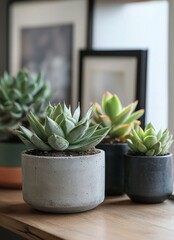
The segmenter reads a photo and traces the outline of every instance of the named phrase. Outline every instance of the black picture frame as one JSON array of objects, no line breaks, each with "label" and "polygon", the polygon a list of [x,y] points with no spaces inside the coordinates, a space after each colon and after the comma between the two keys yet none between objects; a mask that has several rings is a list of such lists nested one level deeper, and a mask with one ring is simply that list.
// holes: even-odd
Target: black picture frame
[{"label": "black picture frame", "polygon": [[[109,64],[108,60],[113,61],[118,60],[118,63],[122,59],[123,61],[127,59],[129,61],[132,59],[136,59],[136,65],[134,64],[136,68],[135,81],[135,85],[134,96],[132,100],[133,101],[137,99],[138,101],[137,109],[146,109],[146,92],[147,64],[148,50],[141,50],[134,50],[81,50],[79,53],[80,57],[79,66],[79,101],[81,102],[82,112],[86,111],[86,103],[89,107],[90,101],[84,103],[87,93],[92,91],[96,96],[98,90],[94,83],[95,79],[92,79],[91,86],[87,85],[87,81],[90,81],[90,76],[88,79],[87,71],[91,70],[91,76],[95,75],[94,72],[98,71],[99,73],[100,69],[95,71],[97,65],[97,61],[102,60],[100,59],[105,59],[101,66],[101,72],[104,71],[102,67]],[[145,125],[145,114],[140,118],[142,127],[146,126]],[[115,90],[112,88],[111,92],[120,95],[116,92],[112,92]],[[114,61],[113,64],[113,71],[117,71],[114,68]],[[90,66],[90,60],[94,60],[93,61]],[[106,91],[109,89],[105,89]],[[119,69],[119,65],[118,68]]]},{"label": "black picture frame", "polygon": [[[41,2],[46,2],[51,3],[49,2],[63,1],[67,3],[68,1],[64,0],[51,0],[53,1],[45,0],[1,0],[0,3],[0,75],[1,75],[6,71],[10,72],[9,60],[11,59],[10,40],[11,39],[10,32],[10,21],[11,23],[10,17],[11,19],[10,10],[12,4],[19,3],[35,3],[40,1]],[[87,17],[86,24],[87,22],[86,31],[86,41],[85,46],[88,50],[92,48],[93,22],[94,0],[85,0],[87,3],[86,15]],[[77,63],[77,68],[76,72],[78,77],[78,60]],[[73,93],[70,99],[74,99]],[[78,96],[75,96],[76,100],[77,100]],[[78,95],[78,91],[77,89],[77,94],[74,95]],[[69,2],[73,1],[69,0]],[[78,50],[77,53],[78,55]],[[72,85],[74,84],[73,82]]]}]

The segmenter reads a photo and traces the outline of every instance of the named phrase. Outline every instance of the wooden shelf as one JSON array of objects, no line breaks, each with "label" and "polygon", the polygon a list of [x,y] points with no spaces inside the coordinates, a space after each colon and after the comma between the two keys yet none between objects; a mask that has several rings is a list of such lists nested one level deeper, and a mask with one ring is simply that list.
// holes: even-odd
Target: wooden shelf
[{"label": "wooden shelf", "polygon": [[122,197],[111,197],[106,199],[104,203],[95,209],[84,213],[74,214],[47,214],[34,210],[23,201],[21,191],[15,190],[0,190],[0,226],[5,228],[27,239],[34,240],[40,240],[44,239],[49,240],[96,240],[139,240],[137,239],[145,240],[149,239],[156,240],[174,240],[174,200],[168,200],[161,204],[145,205],[132,203],[126,196]]}]

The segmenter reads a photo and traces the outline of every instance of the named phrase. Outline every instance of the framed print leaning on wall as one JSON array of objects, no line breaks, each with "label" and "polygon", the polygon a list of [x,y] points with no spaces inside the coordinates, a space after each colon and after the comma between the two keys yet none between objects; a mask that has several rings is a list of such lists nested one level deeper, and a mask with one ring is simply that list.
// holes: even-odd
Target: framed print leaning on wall
[{"label": "framed print leaning on wall", "polygon": [[50,80],[53,92],[56,96],[54,101],[64,101],[68,104],[76,105],[77,101],[78,85],[77,86],[78,64],[78,53],[79,49],[89,47],[91,38],[88,33],[92,32],[90,28],[92,25],[92,0],[55,0],[53,1],[46,0],[42,1],[12,1],[9,6],[9,43],[10,47],[9,54],[9,68],[11,74],[16,74],[20,68],[26,68],[30,73],[34,74],[37,72],[42,71],[47,79]]},{"label": "framed print leaning on wall", "polygon": [[[101,102],[102,96],[105,91],[109,91],[118,95],[124,107],[137,99],[139,102],[136,109],[145,108],[146,98],[146,83],[147,61],[147,50],[131,50],[97,51],[99,50],[93,51],[82,50],[80,53],[80,65],[79,82],[80,88],[79,95],[79,99],[81,102],[82,112],[86,111],[91,103],[96,102]],[[145,114],[141,119],[143,126],[145,122]]]}]

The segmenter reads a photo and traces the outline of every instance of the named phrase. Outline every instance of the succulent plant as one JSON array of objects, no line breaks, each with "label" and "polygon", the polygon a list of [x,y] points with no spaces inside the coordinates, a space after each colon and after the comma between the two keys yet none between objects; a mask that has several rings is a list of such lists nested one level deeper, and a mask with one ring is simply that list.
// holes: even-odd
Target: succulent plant
[{"label": "succulent plant", "polygon": [[140,126],[136,126],[136,128],[132,130],[130,134],[127,139],[127,142],[130,148],[132,153],[136,155],[156,156],[160,155],[164,155],[168,154],[168,151],[173,141],[173,136],[169,134],[169,130],[167,129],[164,131],[161,130],[157,132],[154,127],[150,122],[145,128],[144,131]]},{"label": "succulent plant", "polygon": [[111,128],[108,134],[108,138],[109,138],[111,142],[124,142],[126,141],[126,137],[130,132],[134,124],[139,124],[138,118],[139,118],[143,115],[144,111],[143,109],[134,112],[135,109],[138,103],[138,101],[136,101],[127,106],[123,108],[121,103],[120,100],[117,95],[113,95],[109,92],[106,92],[103,96],[102,101],[102,105],[101,107],[98,103],[94,103],[93,108],[93,117],[92,122],[100,124],[100,127],[109,127]]},{"label": "succulent plant", "polygon": [[15,77],[12,77],[8,74],[6,72],[0,80],[0,133],[2,134],[11,135],[14,129],[16,129],[20,124],[26,120],[26,114],[31,110],[39,116],[42,116],[43,110],[44,112],[45,105],[50,95],[50,90],[49,83],[43,80],[41,73],[34,77],[28,74],[25,70],[21,70]]},{"label": "succulent plant", "polygon": [[88,110],[85,116],[80,120],[80,106],[77,107],[73,114],[72,114],[70,106],[69,109],[64,102],[64,104],[59,103],[53,107],[50,103],[46,110],[46,117],[43,123],[40,122],[34,114],[30,112],[28,115],[28,120],[31,127],[32,131],[22,126],[21,125],[18,131],[17,131],[20,138],[29,148],[33,149],[37,149],[45,151],[81,151],[85,151],[96,146],[107,134],[109,130],[108,126],[102,129],[98,129],[98,124],[90,127],[90,120],[92,109],[92,107]]}]

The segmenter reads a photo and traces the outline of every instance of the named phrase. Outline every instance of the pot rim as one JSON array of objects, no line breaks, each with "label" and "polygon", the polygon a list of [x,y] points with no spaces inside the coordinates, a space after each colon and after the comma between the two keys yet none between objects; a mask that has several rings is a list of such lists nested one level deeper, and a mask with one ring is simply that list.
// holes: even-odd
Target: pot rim
[{"label": "pot rim", "polygon": [[97,146],[101,145],[105,145],[110,146],[108,145],[113,146],[118,145],[116,146],[121,145],[129,145],[125,142],[120,142],[110,143],[100,142]]},{"label": "pot rim", "polygon": [[76,159],[74,158],[78,159],[85,158],[90,158],[90,157],[102,154],[104,154],[104,151],[100,149],[96,148],[96,150],[99,150],[99,152],[94,154],[83,155],[77,156],[79,155],[75,156],[43,156],[45,155],[41,156],[29,154],[25,153],[30,150],[24,150],[21,154],[22,156],[31,157],[39,159],[57,159],[55,158],[60,159]]},{"label": "pot rim", "polygon": [[148,158],[146,159],[154,158],[152,159],[159,158],[163,158],[172,157],[173,156],[172,153],[169,153],[165,155],[153,156],[147,156],[137,155],[125,154],[126,157],[131,158],[138,158],[143,159]]}]

